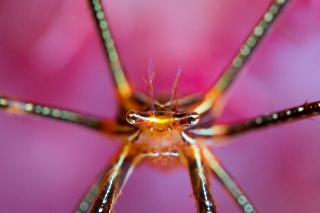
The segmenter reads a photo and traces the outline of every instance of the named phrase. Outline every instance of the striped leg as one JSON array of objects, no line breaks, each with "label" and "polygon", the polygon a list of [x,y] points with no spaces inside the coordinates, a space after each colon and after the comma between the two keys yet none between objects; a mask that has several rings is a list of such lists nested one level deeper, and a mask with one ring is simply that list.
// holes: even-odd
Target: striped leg
[{"label": "striped leg", "polygon": [[195,143],[186,148],[184,155],[186,158],[188,168],[191,180],[194,195],[197,206],[198,213],[210,213],[217,212],[216,205],[214,201],[213,197],[211,193],[209,179],[206,169],[203,162],[199,147]]},{"label": "striped leg", "polygon": [[[141,162],[144,157],[144,155],[137,152],[133,147],[131,142],[127,142],[124,146],[122,150],[114,164],[111,168],[107,173],[102,182],[100,190],[97,196],[94,201],[92,208],[89,212],[111,212],[113,206],[117,198],[120,193],[122,188],[135,167]],[[95,193],[96,188],[92,188],[89,193]]]}]

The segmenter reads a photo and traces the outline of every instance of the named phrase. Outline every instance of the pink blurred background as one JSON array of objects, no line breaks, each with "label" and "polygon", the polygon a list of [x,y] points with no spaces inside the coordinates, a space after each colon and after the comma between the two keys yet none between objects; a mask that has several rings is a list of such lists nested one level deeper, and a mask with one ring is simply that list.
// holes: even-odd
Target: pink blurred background
[{"label": "pink blurred background", "polygon": [[[94,23],[86,1],[65,0],[49,1],[17,1],[1,0],[0,5],[0,92],[11,96],[103,117],[114,117],[117,103],[108,69]],[[123,63],[133,87],[143,91],[147,90],[141,76],[146,75],[149,56],[153,59],[156,73],[154,89],[156,94],[170,94],[171,86],[178,66],[183,65],[178,91],[179,96],[208,89],[228,63],[261,15],[271,1],[236,0],[220,1],[149,1],[145,0],[129,1],[122,0],[105,4]],[[108,138],[102,134],[78,126],[31,116],[15,116],[0,109],[0,212],[71,212],[120,146],[121,141]],[[293,0],[284,11],[261,46],[245,67],[245,71],[229,91],[225,110],[219,121],[234,121],[320,99],[320,67],[320,3],[316,0]],[[255,132],[233,138],[227,146],[214,149],[226,167],[246,191],[260,212],[318,212],[320,208],[320,150],[319,117],[283,126]],[[167,172],[145,165],[138,168],[129,180],[115,207],[116,212],[196,212],[188,175],[182,167]],[[212,179],[212,190],[221,212],[234,212],[239,211],[217,181]]]}]

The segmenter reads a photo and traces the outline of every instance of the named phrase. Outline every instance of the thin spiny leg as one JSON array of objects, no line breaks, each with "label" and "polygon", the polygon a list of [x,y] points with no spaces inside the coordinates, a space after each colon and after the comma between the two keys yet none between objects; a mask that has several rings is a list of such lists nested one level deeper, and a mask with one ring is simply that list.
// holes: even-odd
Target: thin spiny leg
[{"label": "thin spiny leg", "polygon": [[257,46],[265,35],[267,30],[268,30],[283,7],[289,0],[274,0],[274,1],[266,12],[259,21],[253,31],[248,37],[247,39],[239,50],[237,54],[232,61],[230,65],[223,73],[216,83],[207,93],[204,100],[201,104],[196,107],[195,111],[201,114],[208,110],[212,108],[219,97],[221,97],[231,84],[236,78],[240,72],[239,72],[247,60],[252,54],[253,51]]},{"label": "thin spiny leg", "polygon": [[238,206],[240,207],[243,212],[247,213],[251,213],[255,212],[254,208],[252,204],[248,199],[248,198],[238,186],[232,178],[222,166],[216,158],[207,148],[203,148],[202,151],[204,157],[211,170],[214,174],[223,184],[225,188],[226,189],[231,193]]},{"label": "thin spiny leg", "polygon": [[212,128],[196,129],[190,130],[190,133],[197,136],[210,137],[221,137],[244,133],[248,131],[263,128],[275,126],[279,124],[282,124],[300,120],[320,115],[320,101],[308,103],[295,107],[273,113],[259,116],[255,118],[240,122],[232,124],[218,124],[211,127]]},{"label": "thin spiny leg", "polygon": [[102,185],[97,197],[95,199],[92,208],[89,212],[110,212],[117,198],[120,193],[122,188],[135,167],[139,164],[144,157],[144,155],[139,153],[133,146],[131,142],[127,142],[124,146],[120,154],[114,164],[105,177],[102,183]]},{"label": "thin spiny leg", "polygon": [[208,176],[199,148],[195,143],[186,148],[184,155],[186,158],[188,168],[191,180],[194,195],[197,206],[197,211],[200,213],[210,213],[217,212],[216,206],[210,189],[210,184]]},{"label": "thin spiny leg", "polygon": [[108,24],[106,15],[100,0],[89,0],[91,9],[93,11],[97,26],[100,32],[100,36],[103,42],[104,46],[107,56],[111,69],[114,80],[117,87],[118,94],[123,102],[124,101],[132,97],[132,91],[124,73],[123,69],[121,65],[117,50],[114,43]]}]

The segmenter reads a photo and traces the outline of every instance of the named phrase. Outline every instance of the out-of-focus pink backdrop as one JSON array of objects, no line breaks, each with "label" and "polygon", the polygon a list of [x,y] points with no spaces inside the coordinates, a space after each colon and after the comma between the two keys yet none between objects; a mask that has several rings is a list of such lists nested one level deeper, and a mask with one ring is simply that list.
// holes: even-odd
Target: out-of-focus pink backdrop
[{"label": "out-of-focus pink backdrop", "polygon": [[[12,96],[104,117],[114,117],[117,103],[108,69],[94,23],[86,1],[65,0],[47,1],[16,1],[2,0],[0,4],[0,92]],[[146,90],[141,75],[146,75],[149,56],[153,59],[156,72],[154,89],[156,94],[170,94],[171,86],[178,66],[183,65],[178,91],[179,96],[193,92],[203,92],[211,85],[226,66],[267,6],[271,1],[234,0],[220,1],[122,1],[105,3],[120,55],[133,86],[142,91]],[[0,189],[1,212],[71,212],[120,146],[121,141],[108,138],[97,132],[73,125],[32,116],[16,116],[0,110]],[[260,47],[245,68],[244,73],[230,89],[226,108],[219,121],[234,121],[320,99],[320,3],[316,0],[293,0],[284,11]],[[260,212],[318,212],[320,208],[320,150],[319,117],[279,127],[255,132],[233,138],[227,146],[214,149],[228,169],[246,191]],[[181,167],[165,172],[146,165],[138,168],[129,180],[114,208],[119,212],[195,212],[196,209],[187,172]],[[218,182],[213,179],[212,190],[221,212],[236,212],[237,208],[222,189]]]}]

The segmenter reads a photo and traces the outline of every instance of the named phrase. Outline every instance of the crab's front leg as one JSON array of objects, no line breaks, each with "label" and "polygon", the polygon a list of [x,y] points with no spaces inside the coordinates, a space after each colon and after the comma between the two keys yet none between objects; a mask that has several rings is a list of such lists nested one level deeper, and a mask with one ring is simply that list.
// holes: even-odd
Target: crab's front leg
[{"label": "crab's front leg", "polygon": [[121,151],[110,170],[106,174],[102,182],[99,193],[94,200],[93,205],[90,212],[109,212],[111,211],[116,200],[121,191],[122,188],[131,174],[134,168],[144,159],[144,155],[139,152],[131,141],[128,141],[123,147]]},{"label": "crab's front leg", "polygon": [[198,212],[201,213],[210,213],[217,212],[216,206],[210,188],[209,177],[207,173],[206,168],[204,164],[203,158],[201,154],[200,149],[197,144],[193,144],[184,149],[183,155],[185,158],[186,162],[189,172],[193,190]]}]

